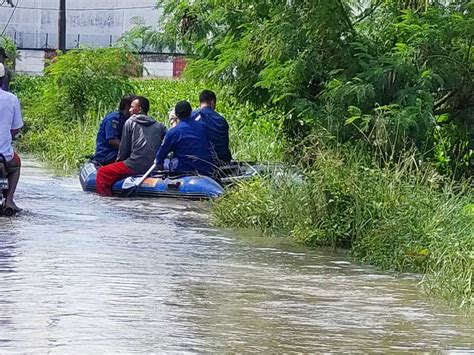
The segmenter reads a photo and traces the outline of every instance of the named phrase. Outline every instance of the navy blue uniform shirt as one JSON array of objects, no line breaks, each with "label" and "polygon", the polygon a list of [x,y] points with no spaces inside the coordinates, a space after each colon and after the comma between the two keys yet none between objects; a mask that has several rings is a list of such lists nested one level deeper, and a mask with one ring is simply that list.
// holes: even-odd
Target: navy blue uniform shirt
[{"label": "navy blue uniform shirt", "polygon": [[223,116],[222,116],[210,107],[205,107],[196,110],[192,113],[191,118],[201,123],[206,127],[210,142],[220,164],[228,164],[232,158],[229,146],[229,127],[227,122]]},{"label": "navy blue uniform shirt", "polygon": [[170,152],[173,153],[169,169],[177,173],[196,172],[203,175],[212,175],[214,163],[210,143],[204,126],[193,119],[189,118],[180,121],[175,127],[170,129],[166,134],[162,145],[158,151],[156,157],[156,161],[158,165],[163,165],[165,160]]},{"label": "navy blue uniform shirt", "polygon": [[100,125],[96,140],[96,151],[94,157],[96,161],[102,164],[110,163],[115,161],[118,153],[118,149],[111,146],[108,142],[108,140],[113,139],[121,139],[122,135],[122,131],[124,124],[127,119],[121,112],[117,111],[108,114],[103,120]]}]

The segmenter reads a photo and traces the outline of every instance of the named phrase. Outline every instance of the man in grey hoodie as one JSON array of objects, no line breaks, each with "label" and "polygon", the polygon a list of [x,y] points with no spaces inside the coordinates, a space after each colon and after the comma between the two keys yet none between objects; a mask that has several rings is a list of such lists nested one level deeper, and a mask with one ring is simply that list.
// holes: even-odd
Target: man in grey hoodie
[{"label": "man in grey hoodie", "polygon": [[96,180],[96,191],[100,194],[106,196],[112,196],[111,188],[115,182],[124,178],[137,174],[143,174],[153,163],[157,151],[161,144],[166,132],[166,127],[162,124],[157,122],[147,115],[149,110],[149,101],[145,97],[137,96],[131,105],[130,112],[131,116],[126,122],[123,128],[121,140],[118,153],[117,162],[99,168]]}]

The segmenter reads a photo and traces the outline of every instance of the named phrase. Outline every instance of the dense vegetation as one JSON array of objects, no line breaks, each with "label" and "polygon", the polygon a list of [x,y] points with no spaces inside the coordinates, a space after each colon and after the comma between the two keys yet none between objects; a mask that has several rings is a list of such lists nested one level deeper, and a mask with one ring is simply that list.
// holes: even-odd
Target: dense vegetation
[{"label": "dense vegetation", "polygon": [[371,143],[378,146],[391,140],[385,149],[389,154],[392,147],[399,151],[414,143],[426,159],[432,159],[443,172],[466,174],[474,143],[469,147],[469,138],[474,139],[474,48],[474,6],[472,1],[452,1],[445,5],[440,1],[417,0],[333,1],[204,0],[186,1],[161,0],[157,2],[165,11],[158,29],[140,26],[134,33],[159,49],[164,47],[179,48],[195,56],[188,69],[188,76],[219,83],[242,102],[277,105],[286,113],[285,132],[289,138],[297,138],[325,128],[339,143],[364,139],[381,122],[389,135]]},{"label": "dense vegetation", "polygon": [[198,92],[206,85],[219,91],[218,109],[230,120],[232,151],[237,159],[283,161],[297,169],[303,177],[278,172],[237,186],[213,205],[214,222],[222,226],[252,227],[273,235],[287,235],[310,246],[348,247],[356,259],[388,269],[425,273],[424,285],[433,292],[468,307],[473,304],[474,240],[474,213],[471,174],[474,92],[474,26],[472,1],[442,2],[414,0],[377,0],[357,10],[356,1],[295,1],[206,0],[182,1],[162,0],[164,15],[158,29],[139,26],[132,34],[157,47],[180,48],[192,56],[185,81],[147,80],[133,78],[141,64],[125,49],[77,50],[57,57],[47,69],[44,78],[16,77],[14,87],[23,102],[27,124],[23,148],[36,153],[59,167],[69,170],[77,166],[83,155],[92,153],[99,120],[114,107],[122,94],[128,92],[145,95],[152,100],[152,115],[164,122],[168,110],[179,99],[189,99],[195,106]]},{"label": "dense vegetation", "polygon": [[8,57],[7,62],[8,65],[12,65],[14,60],[18,57],[17,56],[16,45],[15,44],[10,38],[3,35],[0,35],[0,48],[3,48]]}]

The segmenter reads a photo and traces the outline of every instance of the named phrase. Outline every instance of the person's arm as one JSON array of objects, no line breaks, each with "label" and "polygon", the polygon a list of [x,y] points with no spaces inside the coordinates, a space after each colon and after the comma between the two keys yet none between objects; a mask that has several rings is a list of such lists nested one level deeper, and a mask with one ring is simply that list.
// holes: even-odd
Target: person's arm
[{"label": "person's arm", "polygon": [[17,137],[20,131],[20,129],[13,129],[15,130],[11,130],[11,135],[13,140],[15,140]]},{"label": "person's arm", "polygon": [[105,122],[105,136],[107,143],[116,149],[119,149],[120,144],[120,140],[118,138],[120,134],[119,135],[118,126],[118,120],[114,118],[115,119],[110,119]]},{"label": "person's arm", "polygon": [[132,139],[132,128],[131,121],[127,121],[124,126],[123,129],[123,133],[122,138],[120,142],[117,159],[117,161],[121,161],[125,160],[129,158],[131,153]]},{"label": "person's arm", "polygon": [[118,138],[112,138],[114,139],[110,139],[106,142],[114,148],[117,149],[119,149],[120,145],[120,141],[121,142]]},{"label": "person's arm", "polygon": [[156,155],[155,162],[160,170],[161,169],[163,168],[164,161],[167,157],[170,152],[172,151],[176,137],[174,133],[174,129],[172,129],[167,132],[159,149]]},{"label": "person's arm", "polygon": [[23,123],[20,104],[19,100],[16,97],[15,100],[13,107],[13,118],[11,130],[11,133],[13,140],[19,132],[22,127],[23,127]]},{"label": "person's arm", "polygon": [[169,121],[171,128],[173,128],[177,125],[178,121],[178,119],[175,113],[174,109],[173,109],[169,111],[168,115]]},{"label": "person's arm", "polygon": [[224,142],[227,152],[227,158],[230,162],[232,159],[232,154],[230,149],[229,130],[229,126],[228,122],[227,122],[224,117]]}]

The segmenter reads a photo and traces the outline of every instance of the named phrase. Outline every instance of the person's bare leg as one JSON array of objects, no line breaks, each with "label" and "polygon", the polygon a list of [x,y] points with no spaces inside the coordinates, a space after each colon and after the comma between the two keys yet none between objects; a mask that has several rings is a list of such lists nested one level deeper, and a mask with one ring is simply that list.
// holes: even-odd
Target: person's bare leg
[{"label": "person's bare leg", "polygon": [[8,179],[9,187],[6,198],[5,204],[8,208],[8,206],[12,207],[17,211],[15,212],[20,212],[22,209],[17,206],[14,202],[13,200],[16,189],[20,176],[20,169],[18,169],[8,175]]}]

